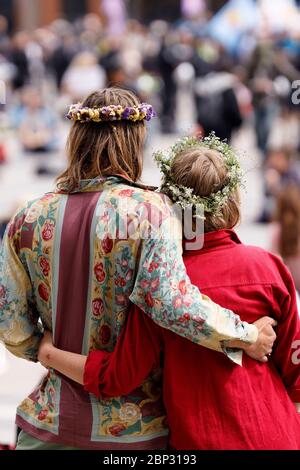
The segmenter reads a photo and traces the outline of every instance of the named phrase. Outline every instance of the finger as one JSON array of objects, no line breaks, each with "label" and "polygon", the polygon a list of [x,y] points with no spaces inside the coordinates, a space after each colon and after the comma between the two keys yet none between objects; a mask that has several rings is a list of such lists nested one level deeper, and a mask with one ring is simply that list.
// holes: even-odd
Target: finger
[{"label": "finger", "polygon": [[265,352],[264,356],[268,357],[268,358],[272,355],[272,351],[268,352]]},{"label": "finger", "polygon": [[277,321],[274,319],[270,317],[265,316],[260,319],[261,326],[266,326],[268,325],[275,326],[277,325]]},{"label": "finger", "polygon": [[257,356],[252,356],[253,359],[259,361],[257,362],[261,362],[264,363],[268,361],[268,358],[266,354],[265,355],[261,356],[263,355]]}]

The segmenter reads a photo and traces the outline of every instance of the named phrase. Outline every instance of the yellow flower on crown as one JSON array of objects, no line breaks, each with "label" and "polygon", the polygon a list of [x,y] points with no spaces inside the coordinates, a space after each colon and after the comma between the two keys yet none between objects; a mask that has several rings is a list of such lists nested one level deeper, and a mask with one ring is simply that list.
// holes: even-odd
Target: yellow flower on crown
[{"label": "yellow flower on crown", "polygon": [[130,115],[129,119],[135,122],[139,120],[140,116],[140,113],[138,109],[136,109],[135,112]]},{"label": "yellow flower on crown", "polygon": [[100,120],[99,110],[95,109],[90,109],[89,112],[89,116],[92,121],[96,121],[96,122]]}]

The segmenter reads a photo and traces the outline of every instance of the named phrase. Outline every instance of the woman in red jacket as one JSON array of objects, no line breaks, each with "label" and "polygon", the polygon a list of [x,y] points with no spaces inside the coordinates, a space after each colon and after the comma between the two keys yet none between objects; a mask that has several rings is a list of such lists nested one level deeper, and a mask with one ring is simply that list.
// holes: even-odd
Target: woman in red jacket
[{"label": "woman in red jacket", "polygon": [[[85,389],[102,399],[126,394],[138,386],[148,375],[163,366],[163,395],[170,432],[170,447],[176,449],[212,449],[216,450],[237,449],[269,450],[274,449],[300,449],[300,419],[295,404],[300,403],[300,327],[293,281],[290,274],[280,259],[259,248],[243,245],[232,228],[238,223],[240,216],[240,204],[238,190],[240,180],[239,165],[230,148],[226,145],[214,139],[198,143],[192,139],[188,139],[177,145],[167,157],[160,155],[159,159],[165,175],[163,190],[183,206],[191,201],[195,209],[202,204],[205,212],[205,231],[203,248],[199,248],[200,237],[196,239],[197,244],[185,243],[184,260],[190,280],[205,294],[224,307],[236,311],[244,321],[253,322],[272,312],[278,322],[276,343],[267,363],[259,363],[245,355],[243,359],[243,367],[230,363],[219,353],[196,345],[156,325],[134,306],[128,316],[126,325],[113,352],[92,351],[87,359],[82,357],[80,362],[72,354],[59,351],[50,344],[50,338],[46,338],[40,351],[40,359],[48,367],[60,368],[66,374],[66,367],[61,367],[63,363],[68,365],[68,374],[73,378],[84,383]],[[190,319],[188,299],[186,299],[186,312],[182,317],[182,323]],[[178,287],[184,292],[184,284]]]}]

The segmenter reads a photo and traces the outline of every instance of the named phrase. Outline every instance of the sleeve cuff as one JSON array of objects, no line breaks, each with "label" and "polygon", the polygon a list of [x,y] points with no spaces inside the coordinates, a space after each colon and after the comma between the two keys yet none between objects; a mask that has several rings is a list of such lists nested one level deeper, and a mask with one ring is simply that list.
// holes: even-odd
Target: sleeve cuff
[{"label": "sleeve cuff", "polygon": [[85,366],[83,379],[84,381],[84,390],[100,398],[99,381],[99,375],[101,366],[101,362],[107,354],[103,351],[97,350],[93,350],[95,351],[91,351],[87,358],[86,364]]},{"label": "sleeve cuff", "polygon": [[246,343],[253,344],[257,341],[258,337],[258,330],[256,326],[252,324],[249,324],[243,323],[245,329],[244,333],[239,339],[244,342]]},{"label": "sleeve cuff", "polygon": [[22,342],[18,344],[13,344],[6,340],[6,338],[1,338],[6,348],[9,352],[15,356],[26,360],[31,362],[38,363],[38,352],[41,340],[44,334],[38,329],[33,335],[26,339]]},{"label": "sleeve cuff", "polygon": [[222,348],[223,353],[234,363],[240,366],[242,366],[243,352],[243,351],[239,349],[240,350],[229,348],[224,345]]},{"label": "sleeve cuff", "polygon": [[[234,363],[242,367],[243,351],[239,349],[235,349],[227,347],[228,341],[221,341],[221,345],[223,353]],[[256,326],[251,324],[244,324],[245,330],[243,336],[242,334],[239,340],[249,344],[253,344],[257,341],[258,335],[258,330]]]}]

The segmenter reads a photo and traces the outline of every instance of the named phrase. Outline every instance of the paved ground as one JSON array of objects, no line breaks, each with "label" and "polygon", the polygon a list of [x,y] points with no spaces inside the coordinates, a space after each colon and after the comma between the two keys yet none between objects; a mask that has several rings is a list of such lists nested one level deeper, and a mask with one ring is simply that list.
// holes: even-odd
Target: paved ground
[{"label": "paved ground", "polygon": [[[9,164],[0,169],[0,186],[1,190],[0,205],[0,219],[8,217],[23,200],[41,195],[53,187],[53,177],[37,177],[33,170],[42,161],[40,156],[23,156],[13,134],[6,138],[9,143]],[[16,406],[34,387],[44,372],[42,367],[19,360],[0,349],[0,442],[9,443],[14,440],[14,419]],[[262,185],[259,158],[255,149],[253,132],[246,128],[237,137],[235,144],[245,154],[242,158],[242,164],[247,172],[246,179],[246,190],[243,195],[243,222],[239,230],[242,240],[248,243],[268,247],[270,236],[270,228],[253,223],[260,209],[262,198]],[[143,178],[144,182],[153,185],[159,185],[159,174],[150,156],[153,150],[169,146],[174,140],[175,136],[165,136],[155,135],[149,139],[147,155]],[[43,162],[48,165],[59,169],[64,167],[65,163],[63,151],[55,155],[47,157]],[[188,119],[184,127],[188,129]],[[63,131],[62,140],[66,137]]]}]

